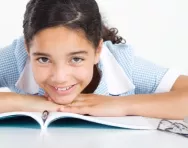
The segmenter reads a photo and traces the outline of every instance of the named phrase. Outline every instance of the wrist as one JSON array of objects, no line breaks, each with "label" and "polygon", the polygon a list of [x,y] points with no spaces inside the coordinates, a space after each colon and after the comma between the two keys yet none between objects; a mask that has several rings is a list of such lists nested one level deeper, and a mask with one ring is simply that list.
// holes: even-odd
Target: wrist
[{"label": "wrist", "polygon": [[123,113],[125,116],[130,115],[138,115],[136,112],[137,105],[135,104],[133,100],[131,100],[131,98],[126,97],[122,97],[121,100],[121,104],[123,109]]}]

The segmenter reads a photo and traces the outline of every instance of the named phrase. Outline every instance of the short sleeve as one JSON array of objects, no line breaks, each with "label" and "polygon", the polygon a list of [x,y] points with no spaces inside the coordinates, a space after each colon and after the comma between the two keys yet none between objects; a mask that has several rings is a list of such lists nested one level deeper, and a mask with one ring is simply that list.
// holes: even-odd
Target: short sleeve
[{"label": "short sleeve", "polygon": [[17,79],[18,72],[17,67],[16,60],[14,52],[16,47],[16,42],[15,40],[12,44],[4,48],[0,49],[0,87],[8,87],[15,83]]},{"label": "short sleeve", "polygon": [[155,93],[159,85],[164,77],[168,71],[170,69],[164,68],[149,61],[143,59],[139,57],[135,57],[134,59],[133,70],[132,76],[134,85],[135,85],[135,94],[148,94]]}]

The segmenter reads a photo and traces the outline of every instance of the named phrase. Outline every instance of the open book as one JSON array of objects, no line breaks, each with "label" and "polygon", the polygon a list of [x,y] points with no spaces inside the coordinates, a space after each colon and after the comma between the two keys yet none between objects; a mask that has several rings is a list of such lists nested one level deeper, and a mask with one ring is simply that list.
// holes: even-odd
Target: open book
[{"label": "open book", "polygon": [[[27,117],[31,118],[39,124],[42,130],[46,130],[50,124],[58,120],[62,120],[66,118],[74,118],[83,120],[89,122],[91,122],[104,125],[116,127],[132,129],[143,129],[148,130],[153,129],[157,129],[158,124],[160,120],[159,119],[140,117],[142,116],[135,116],[115,117],[100,117],[86,116],[77,114],[69,113],[55,112],[51,112],[47,115],[45,121],[43,117],[44,113],[36,112],[9,112],[7,113],[1,113],[0,116],[0,124],[1,122],[2,121],[13,117]],[[21,122],[23,121],[18,121]]]}]

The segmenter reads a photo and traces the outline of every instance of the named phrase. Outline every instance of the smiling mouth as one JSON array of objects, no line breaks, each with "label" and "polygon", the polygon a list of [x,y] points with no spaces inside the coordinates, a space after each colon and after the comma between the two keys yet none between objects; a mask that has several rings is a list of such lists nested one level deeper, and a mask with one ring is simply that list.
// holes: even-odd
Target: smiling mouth
[{"label": "smiling mouth", "polygon": [[65,91],[70,89],[75,85],[73,85],[66,87],[61,87],[63,88],[59,87],[54,87],[56,90],[61,91]]},{"label": "smiling mouth", "polygon": [[75,84],[73,85],[72,85],[64,87],[58,87],[52,86],[53,91],[56,91],[54,92],[60,95],[65,95],[72,94],[70,93],[74,91],[74,88],[76,88],[76,84]]}]

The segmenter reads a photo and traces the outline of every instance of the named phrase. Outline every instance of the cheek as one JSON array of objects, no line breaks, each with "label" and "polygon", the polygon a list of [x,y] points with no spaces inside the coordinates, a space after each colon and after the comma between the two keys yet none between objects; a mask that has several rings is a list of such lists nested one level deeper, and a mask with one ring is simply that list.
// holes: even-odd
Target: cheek
[{"label": "cheek", "polygon": [[88,85],[92,79],[93,75],[93,65],[88,65],[90,66],[83,67],[76,70],[76,72],[74,72],[74,76],[81,81],[86,85]]},{"label": "cheek", "polygon": [[38,85],[43,86],[44,86],[46,81],[47,81],[48,78],[50,73],[49,74],[50,70],[48,68],[40,67],[36,66],[38,65],[33,65],[32,69],[33,71],[34,78]]}]

